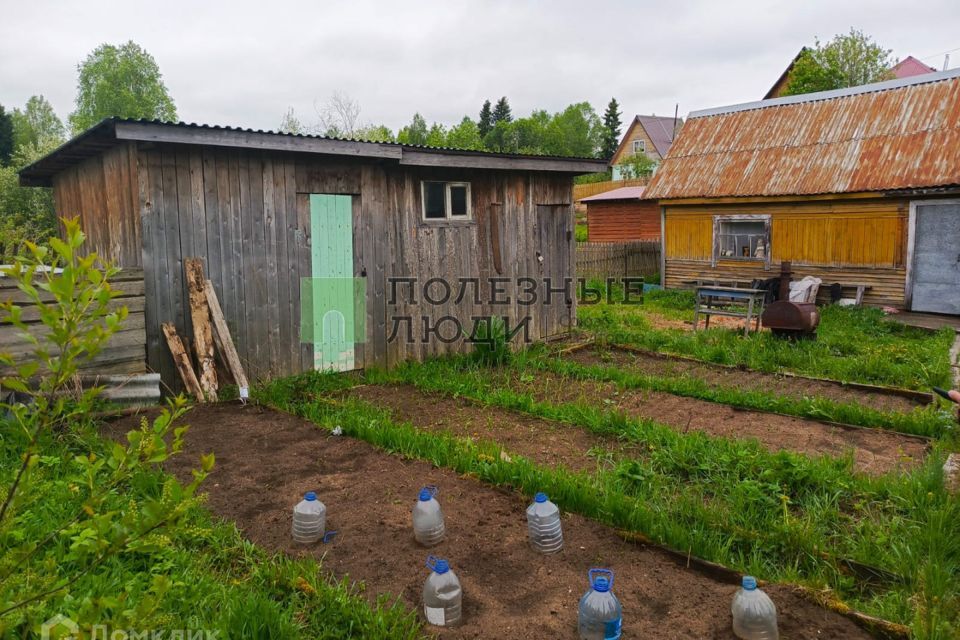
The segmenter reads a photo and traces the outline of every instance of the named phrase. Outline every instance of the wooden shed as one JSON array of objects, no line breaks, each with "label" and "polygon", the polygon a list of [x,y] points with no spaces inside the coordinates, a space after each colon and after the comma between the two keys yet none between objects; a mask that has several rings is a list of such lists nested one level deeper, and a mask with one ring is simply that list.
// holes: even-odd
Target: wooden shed
[{"label": "wooden shed", "polygon": [[[493,154],[186,124],[109,119],[19,172],[22,185],[53,187],[58,216],[79,216],[88,238],[87,248],[123,267],[144,270],[146,361],[170,385],[177,385],[175,369],[161,333],[161,322],[172,322],[184,336],[191,332],[184,259],[202,257],[247,373],[256,379],[319,368],[352,369],[467,349],[462,332],[471,330],[474,317],[505,317],[509,329],[524,324],[531,341],[566,332],[575,316],[573,295],[545,294],[574,276],[572,181],[576,174],[602,171],[607,163],[598,160]],[[532,283],[538,288],[535,302],[529,303]]]},{"label": "wooden shed", "polygon": [[634,186],[615,189],[582,199],[587,209],[588,242],[660,241],[660,211],[658,202],[644,197],[645,186]]},{"label": "wooden shed", "polygon": [[698,280],[720,279],[745,281],[776,276],[780,261],[791,260],[796,275],[813,275],[829,283],[867,286],[864,301],[920,311],[960,314],[960,79],[959,69],[840,90],[786,97],[692,113],[645,194],[660,200],[663,222],[663,280],[666,287],[681,287]]}]

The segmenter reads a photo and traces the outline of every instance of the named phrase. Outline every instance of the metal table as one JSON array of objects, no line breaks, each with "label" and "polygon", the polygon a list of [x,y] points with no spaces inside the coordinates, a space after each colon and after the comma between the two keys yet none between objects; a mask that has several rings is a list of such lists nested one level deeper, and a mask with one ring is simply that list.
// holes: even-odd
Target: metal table
[{"label": "metal table", "polygon": [[749,334],[751,321],[755,321],[755,330],[759,330],[760,320],[767,291],[759,289],[703,285],[696,287],[696,302],[693,326],[693,330],[697,331],[700,315],[705,316],[705,328],[709,328],[709,322],[712,315],[743,318],[746,320],[744,328],[744,336]]}]

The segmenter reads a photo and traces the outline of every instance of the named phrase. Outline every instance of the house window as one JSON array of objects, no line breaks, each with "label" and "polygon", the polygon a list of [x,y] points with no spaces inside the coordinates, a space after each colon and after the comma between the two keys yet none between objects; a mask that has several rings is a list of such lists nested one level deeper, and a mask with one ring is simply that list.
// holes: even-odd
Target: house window
[{"label": "house window", "polygon": [[714,216],[714,261],[725,260],[760,261],[769,264],[770,250],[770,217],[766,215],[742,215],[738,216]]},{"label": "house window", "polygon": [[423,220],[470,220],[472,216],[470,190],[470,183],[461,182],[422,181]]},{"label": "house window", "polygon": [[641,153],[645,152],[645,140],[633,140],[633,154]]}]

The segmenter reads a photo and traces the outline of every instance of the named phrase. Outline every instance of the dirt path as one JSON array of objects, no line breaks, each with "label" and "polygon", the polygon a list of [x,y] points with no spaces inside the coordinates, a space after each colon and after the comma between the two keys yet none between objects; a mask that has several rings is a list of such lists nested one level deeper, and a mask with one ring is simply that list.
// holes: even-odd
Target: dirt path
[{"label": "dirt path", "polygon": [[820,397],[843,403],[854,403],[884,411],[908,412],[924,404],[920,401],[892,394],[855,388],[836,383],[783,376],[744,369],[735,369],[676,358],[664,355],[642,354],[616,348],[600,351],[589,347],[569,353],[565,358],[584,365],[614,366],[636,372],[664,377],[678,377],[687,376],[703,380],[714,388],[734,388],[751,391],[757,390],[795,398]]},{"label": "dirt path", "polygon": [[852,450],[856,469],[865,473],[879,474],[916,465],[923,459],[928,445],[925,440],[878,429],[845,428],[804,419],[761,412],[742,410],[726,405],[664,393],[639,390],[621,390],[613,383],[574,379],[540,371],[534,381],[524,381],[514,378],[510,385],[515,389],[531,395],[539,401],[555,403],[583,403],[603,409],[616,410],[635,417],[652,419],[681,431],[696,430],[727,438],[754,438],[770,450],[789,450],[811,455],[841,456]]},{"label": "dirt path", "polygon": [[[572,514],[564,514],[565,549],[555,557],[538,556],[527,547],[524,515],[526,500],[430,465],[385,454],[358,440],[330,436],[301,419],[251,406],[201,406],[189,413],[185,452],[170,463],[170,470],[184,478],[201,453],[214,451],[218,463],[205,484],[211,511],[237,523],[251,541],[269,550],[323,556],[325,569],[363,581],[371,601],[380,593],[400,594],[409,606],[419,610],[426,552],[414,543],[409,524],[410,510],[420,485],[437,484],[447,520],[448,538],[432,552],[448,557],[464,588],[464,626],[454,630],[441,630],[439,638],[575,638],[577,601],[586,587],[587,568],[608,565],[616,571],[615,591],[624,605],[624,637],[731,638],[729,604],[736,587],[684,567],[663,552],[622,542],[610,529]],[[772,585],[767,589],[778,606],[782,638],[869,638],[849,620],[815,606],[785,587]],[[339,532],[333,543],[303,550],[290,543],[291,508],[306,490],[316,490],[328,509],[328,527]],[[114,422],[109,432],[119,434],[137,425],[134,418]]]}]

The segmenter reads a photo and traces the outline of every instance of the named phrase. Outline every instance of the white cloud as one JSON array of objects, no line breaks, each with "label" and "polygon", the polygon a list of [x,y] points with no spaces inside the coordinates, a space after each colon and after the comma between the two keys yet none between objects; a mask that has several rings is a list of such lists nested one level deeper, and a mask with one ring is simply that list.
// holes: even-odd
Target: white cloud
[{"label": "white cloud", "polygon": [[[483,99],[507,95],[517,116],[539,107],[554,111],[586,99],[601,111],[610,97],[617,96],[627,117],[635,113],[671,114],[678,103],[681,116],[694,109],[759,99],[802,46],[857,26],[894,51],[895,57],[924,56],[959,47],[960,2],[933,0],[921,12],[905,10],[902,1],[772,1],[576,2],[568,1],[294,2],[238,0],[231,2],[74,2],[0,0],[0,105],[21,106],[31,94],[44,93],[64,118],[72,108],[77,64],[99,43],[135,40],[157,59],[183,120],[274,129],[289,105],[306,121],[315,120],[314,105],[339,89],[357,99],[363,107],[362,120],[399,128],[418,110],[430,121],[454,123],[467,113],[475,118]],[[939,68],[943,56],[924,60]]]}]

